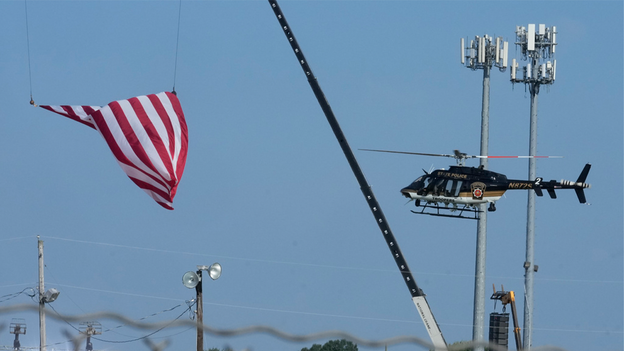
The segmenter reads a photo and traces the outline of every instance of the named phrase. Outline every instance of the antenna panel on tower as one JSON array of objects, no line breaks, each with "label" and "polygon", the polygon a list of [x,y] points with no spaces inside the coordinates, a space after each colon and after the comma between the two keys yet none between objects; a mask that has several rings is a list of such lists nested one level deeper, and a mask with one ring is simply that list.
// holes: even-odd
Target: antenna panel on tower
[{"label": "antenna panel on tower", "polygon": [[535,24],[530,24],[528,25],[527,36],[527,50],[531,51],[535,51]]},{"label": "antenna panel on tower", "polygon": [[506,41],[504,42],[503,43],[503,53],[502,51],[503,60],[502,67],[505,68],[508,66],[508,42]]},{"label": "antenna panel on tower", "polygon": [[461,62],[463,64],[465,64],[464,42],[464,38],[461,38],[460,43]]}]

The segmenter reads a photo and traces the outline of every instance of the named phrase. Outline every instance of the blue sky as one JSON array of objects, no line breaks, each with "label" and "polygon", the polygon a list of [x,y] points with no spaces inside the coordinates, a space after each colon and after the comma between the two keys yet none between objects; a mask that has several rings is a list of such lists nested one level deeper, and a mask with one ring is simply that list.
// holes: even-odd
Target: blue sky
[{"label": "blue sky", "polygon": [[[180,283],[183,273],[217,261],[224,267],[221,279],[204,283],[205,324],[224,329],[264,324],[296,335],[338,329],[372,341],[406,334],[428,339],[427,333],[346,161],[267,1],[182,1],[176,87],[189,127],[189,154],[172,212],[161,208],[127,178],[97,132],[61,116],[31,106],[25,8],[23,1],[0,1],[0,97],[0,150],[2,191],[0,253],[0,297],[37,285],[37,234],[45,241],[46,285],[62,291],[53,309],[68,316],[107,310],[155,323],[176,318],[195,294]],[[513,46],[515,26],[539,23],[558,27],[557,81],[539,94],[538,154],[563,155],[564,159],[538,160],[538,175],[548,179],[575,179],[586,162],[592,163],[587,194],[589,206],[579,204],[573,192],[560,191],[557,199],[537,198],[535,263],[540,267],[535,277],[533,346],[553,345],[568,350],[622,350],[623,294],[623,4],[618,1],[283,1],[279,2],[382,207],[412,271],[449,343],[472,338],[476,222],[413,215],[398,191],[427,169],[448,167],[453,160],[360,152],[359,147],[434,153],[479,152],[482,72],[465,69],[459,62],[459,39],[481,35],[502,36],[510,42],[510,58],[520,58]],[[174,83],[178,1],[27,1],[33,98],[39,104],[105,105],[111,101],[170,90]],[[527,193],[510,190],[488,217],[486,287],[502,285],[523,296]],[[524,85],[509,83],[509,72],[491,72],[490,155],[527,155],[530,99]],[[299,350],[313,343],[290,343],[267,335],[255,334],[231,338],[205,336],[206,348],[229,345],[238,350]],[[99,350],[147,350],[140,341],[125,342],[147,334],[125,326],[105,333],[93,345]],[[155,341],[171,340],[171,350],[195,347],[194,329],[166,329],[150,337]],[[527,176],[527,160],[490,160],[488,168],[519,180]],[[36,313],[2,314],[2,322],[24,317],[29,328],[21,346],[36,347],[39,343]],[[48,343],[67,348],[62,330],[75,331],[65,323],[48,318]],[[0,345],[11,345],[12,337],[5,328],[0,335]],[[32,302],[24,294],[0,305]],[[99,320],[105,330],[119,326],[117,321]],[[396,345],[388,350],[414,350],[414,345]],[[486,313],[494,311],[494,302],[487,300]]]}]

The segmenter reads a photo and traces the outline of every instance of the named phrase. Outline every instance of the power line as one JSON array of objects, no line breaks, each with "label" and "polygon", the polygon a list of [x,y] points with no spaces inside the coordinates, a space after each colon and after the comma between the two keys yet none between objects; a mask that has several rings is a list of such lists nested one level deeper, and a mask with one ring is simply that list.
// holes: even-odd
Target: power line
[{"label": "power line", "polygon": [[[155,331],[142,336],[127,340],[116,341],[114,340],[109,340],[93,337],[92,338],[96,340],[108,343],[128,343],[137,341],[145,339],[157,333],[170,326],[184,315],[190,309],[192,305],[185,309],[182,313],[172,320],[158,328]],[[58,318],[62,320],[73,329],[81,333],[80,329],[76,327],[72,324],[62,315],[50,304],[50,308],[55,312]],[[136,322],[143,320],[150,317],[161,313],[170,311],[182,305],[178,305],[174,307],[142,318]],[[125,326],[125,323],[114,328],[108,329],[103,332],[109,331],[112,329],[119,328]],[[68,341],[47,345],[45,346],[49,346],[61,344],[68,342]]]},{"label": "power line", "polygon": [[[350,270],[372,272],[370,271],[393,273],[396,271],[388,269],[351,267],[297,262],[282,261],[242,257],[207,254],[179,251],[125,245],[92,241],[47,236],[46,238],[49,239],[87,244],[113,247],[136,250],[164,253],[181,255],[185,255],[235,260],[288,265],[303,266],[307,267],[320,268]],[[581,283],[597,283],[622,284],[623,280],[601,280],[577,279],[542,278],[537,278],[534,280],[547,281],[572,282]],[[418,275],[446,276],[451,277],[474,277],[474,274],[459,274],[430,272],[416,271]],[[514,277],[486,276],[487,278],[496,279],[518,280],[523,278]]]},{"label": "power line", "polygon": [[[1,296],[0,297],[0,303],[10,300],[17,297],[22,294],[25,294],[32,298],[37,295],[36,294],[35,289],[31,287],[26,287],[28,288],[24,288],[22,291],[15,293],[9,294]],[[32,290],[32,294],[29,294],[24,291],[28,290]]]}]

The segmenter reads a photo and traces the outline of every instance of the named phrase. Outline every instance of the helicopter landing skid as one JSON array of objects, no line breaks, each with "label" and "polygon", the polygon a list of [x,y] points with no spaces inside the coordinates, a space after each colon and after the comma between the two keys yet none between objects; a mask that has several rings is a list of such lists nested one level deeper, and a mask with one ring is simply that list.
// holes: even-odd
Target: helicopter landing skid
[{"label": "helicopter landing skid", "polygon": [[[483,211],[477,209],[469,206],[465,205],[461,208],[453,207],[455,208],[444,207],[437,205],[433,205],[425,204],[418,207],[423,207],[422,211],[418,211],[410,210],[413,214],[424,214],[434,216],[457,218],[479,220],[479,213]],[[465,216],[463,212],[474,213],[474,217],[472,216]],[[435,209],[435,212],[425,212],[426,208]],[[439,210],[451,212],[449,213],[440,213],[442,212]],[[452,212],[460,212],[456,214],[452,214]]]}]

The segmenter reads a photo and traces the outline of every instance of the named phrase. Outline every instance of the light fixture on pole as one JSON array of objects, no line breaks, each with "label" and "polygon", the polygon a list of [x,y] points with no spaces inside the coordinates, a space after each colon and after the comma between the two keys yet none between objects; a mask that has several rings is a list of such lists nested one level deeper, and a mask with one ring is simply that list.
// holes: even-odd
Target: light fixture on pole
[{"label": "light fixture on pole", "polygon": [[[508,65],[508,42],[501,37],[492,38],[486,34],[482,37],[476,36],[474,40],[470,40],[469,45],[465,46],[464,38],[461,38],[461,63],[472,70],[483,69],[483,77],[482,106],[481,123],[481,140],[480,155],[487,156],[489,141],[489,117],[490,73],[492,66],[498,67],[500,72],[504,72]],[[479,208],[480,212],[477,229],[477,235],[473,317],[473,341],[480,342],[484,340],[485,293],[485,283],[487,228],[487,219],[486,204],[481,204]],[[484,169],[488,169],[488,158],[480,158],[480,166]],[[489,211],[495,210],[494,203],[490,203]],[[474,350],[483,351],[483,347],[478,347]]]},{"label": "light fixture on pole", "polygon": [[[528,85],[531,97],[529,155],[533,156],[537,155],[537,100],[540,86],[544,84],[549,85],[554,83],[556,75],[556,61],[554,57],[556,45],[556,26],[547,27],[543,24],[529,24],[526,28],[522,26],[516,26],[516,44],[520,47],[523,59],[529,61],[523,69],[523,76],[518,78],[518,63],[513,58],[511,68],[511,83],[522,83]],[[533,274],[537,271],[537,267],[534,263],[535,213],[535,192],[528,191],[527,208],[526,258],[524,263],[525,273],[524,325],[523,344],[528,350],[531,346],[532,332],[533,297]],[[529,158],[529,166],[528,179],[537,179],[536,158]]]},{"label": "light fixture on pole", "polygon": [[207,271],[211,279],[215,280],[219,278],[222,272],[222,266],[218,263],[213,263],[211,266],[197,265],[197,272],[189,271],[184,274],[182,280],[184,286],[190,289],[195,288],[196,292],[196,301],[197,307],[196,311],[197,317],[197,351],[203,351],[203,310],[202,287],[202,271]]}]

